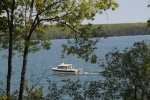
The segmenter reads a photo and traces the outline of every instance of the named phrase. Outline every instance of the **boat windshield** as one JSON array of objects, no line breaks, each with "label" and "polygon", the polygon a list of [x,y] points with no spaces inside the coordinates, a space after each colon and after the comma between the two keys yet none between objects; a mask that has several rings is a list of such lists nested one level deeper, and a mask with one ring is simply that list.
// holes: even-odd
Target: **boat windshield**
[{"label": "boat windshield", "polygon": [[59,69],[67,69],[67,66],[58,66]]},{"label": "boat windshield", "polygon": [[73,69],[73,65],[65,65],[67,66],[63,65],[64,66],[60,65],[56,68],[61,69],[69,69],[69,70]]}]

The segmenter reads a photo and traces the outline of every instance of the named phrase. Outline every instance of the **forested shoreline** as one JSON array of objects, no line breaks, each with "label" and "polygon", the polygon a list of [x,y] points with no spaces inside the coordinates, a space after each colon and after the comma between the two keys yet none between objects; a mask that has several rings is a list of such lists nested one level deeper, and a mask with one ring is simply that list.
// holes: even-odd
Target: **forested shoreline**
[{"label": "forested shoreline", "polygon": [[[150,28],[147,27],[147,23],[120,23],[118,24],[93,24],[92,27],[94,28],[98,26],[102,26],[102,28],[101,32],[97,32],[99,33],[103,32],[104,33],[109,37],[116,36],[125,36],[140,35],[149,35],[150,33]],[[58,28],[50,26],[48,26],[47,31],[46,29],[44,33],[46,36],[49,35],[51,36],[51,39],[59,39],[72,38],[73,36],[73,34],[68,35],[70,32],[69,28]],[[35,37],[32,37],[32,39],[35,39]]]},{"label": "forested shoreline", "polygon": [[104,29],[104,33],[105,31],[107,35],[110,36],[125,36],[140,35],[146,35],[150,34],[150,29],[148,26],[147,28],[147,23],[126,23],[122,24],[109,24],[103,25]]}]

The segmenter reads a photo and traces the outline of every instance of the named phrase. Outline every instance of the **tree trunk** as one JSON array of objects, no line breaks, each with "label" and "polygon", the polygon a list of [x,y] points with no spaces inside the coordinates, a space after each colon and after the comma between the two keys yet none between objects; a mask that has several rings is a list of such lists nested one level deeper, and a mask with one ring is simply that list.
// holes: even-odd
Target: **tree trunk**
[{"label": "tree trunk", "polygon": [[10,89],[11,79],[12,65],[12,32],[10,32],[9,38],[10,36],[9,41],[9,52],[8,56],[9,54],[8,59],[8,67],[7,80],[7,96],[8,100],[10,100]]},{"label": "tree trunk", "polygon": [[141,100],[144,100],[144,92],[145,94],[144,89],[142,89],[141,98]]},{"label": "tree trunk", "polygon": [[9,100],[10,98],[10,89],[11,79],[12,65],[12,26],[10,22],[9,13],[7,13],[8,15],[7,14],[8,18],[9,32],[8,38],[9,36],[9,42],[8,55],[8,67],[7,80],[7,99]]},{"label": "tree trunk", "polygon": [[136,100],[137,98],[137,93],[136,95],[137,91],[137,86],[135,84],[134,89],[134,99]]},{"label": "tree trunk", "polygon": [[[9,39],[9,43],[8,56],[8,66],[7,81],[7,99],[10,100],[10,92],[11,80],[12,66],[12,57],[13,43],[12,45],[13,38],[12,40],[13,36],[12,38],[13,31],[13,27],[14,23],[13,25],[14,16],[15,2],[15,0],[13,0],[12,5],[10,18],[9,16],[9,12],[7,8],[5,8],[5,9],[7,13],[8,22],[9,30],[9,36],[8,34]],[[5,4],[4,0],[3,2],[2,0],[3,4]]]},{"label": "tree trunk", "polygon": [[25,82],[25,78],[27,65],[28,52],[28,48],[29,48],[27,45],[27,43],[25,43],[25,46],[23,59],[23,63],[21,76],[20,87],[18,100],[22,100],[23,98],[24,86]]},{"label": "tree trunk", "polygon": [[6,90],[7,100],[10,100],[10,93],[11,79],[12,65],[12,47],[13,49],[12,40],[13,26],[14,25],[13,22],[14,16],[15,4],[15,0],[13,0],[11,7],[12,7],[11,10],[11,15],[10,13],[7,7],[8,7],[6,4],[5,0],[1,0],[1,2],[3,5],[7,15],[7,19],[8,21],[7,22],[9,30],[8,40],[9,38],[8,42],[9,40],[8,54],[8,66],[7,81],[7,85]]},{"label": "tree trunk", "polygon": [[[33,8],[34,0],[31,0],[31,2],[30,6],[31,4],[30,9],[31,9],[30,12],[29,17],[29,21],[28,21],[31,25],[30,29],[28,26],[27,28],[27,23],[25,23],[26,25],[25,24],[26,29],[25,42],[24,54],[23,59],[23,63],[21,76],[20,87],[18,100],[22,100],[23,99],[23,95],[25,82],[25,78],[27,65],[27,61],[29,50],[29,44],[31,36],[34,30],[39,22],[38,20],[38,22],[36,21],[38,17],[37,15],[33,23],[31,23],[32,21]],[[30,34],[27,34],[28,33]]]}]

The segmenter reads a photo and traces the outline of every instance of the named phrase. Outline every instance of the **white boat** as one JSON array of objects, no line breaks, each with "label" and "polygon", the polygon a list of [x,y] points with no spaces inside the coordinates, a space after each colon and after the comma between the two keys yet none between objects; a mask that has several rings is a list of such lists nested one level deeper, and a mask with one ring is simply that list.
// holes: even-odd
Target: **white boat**
[{"label": "white boat", "polygon": [[62,63],[56,67],[52,68],[53,72],[59,74],[81,74],[82,73],[82,69],[75,69],[73,65],[74,64],[66,64]]}]

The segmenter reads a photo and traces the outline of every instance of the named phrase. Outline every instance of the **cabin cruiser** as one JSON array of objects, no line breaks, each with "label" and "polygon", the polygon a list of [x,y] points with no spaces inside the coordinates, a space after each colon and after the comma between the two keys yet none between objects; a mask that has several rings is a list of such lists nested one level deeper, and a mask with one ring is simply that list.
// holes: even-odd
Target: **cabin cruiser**
[{"label": "cabin cruiser", "polygon": [[81,74],[82,73],[82,69],[75,69],[73,65],[74,64],[66,64],[62,63],[60,64],[56,67],[52,68],[53,72],[59,74]]}]

